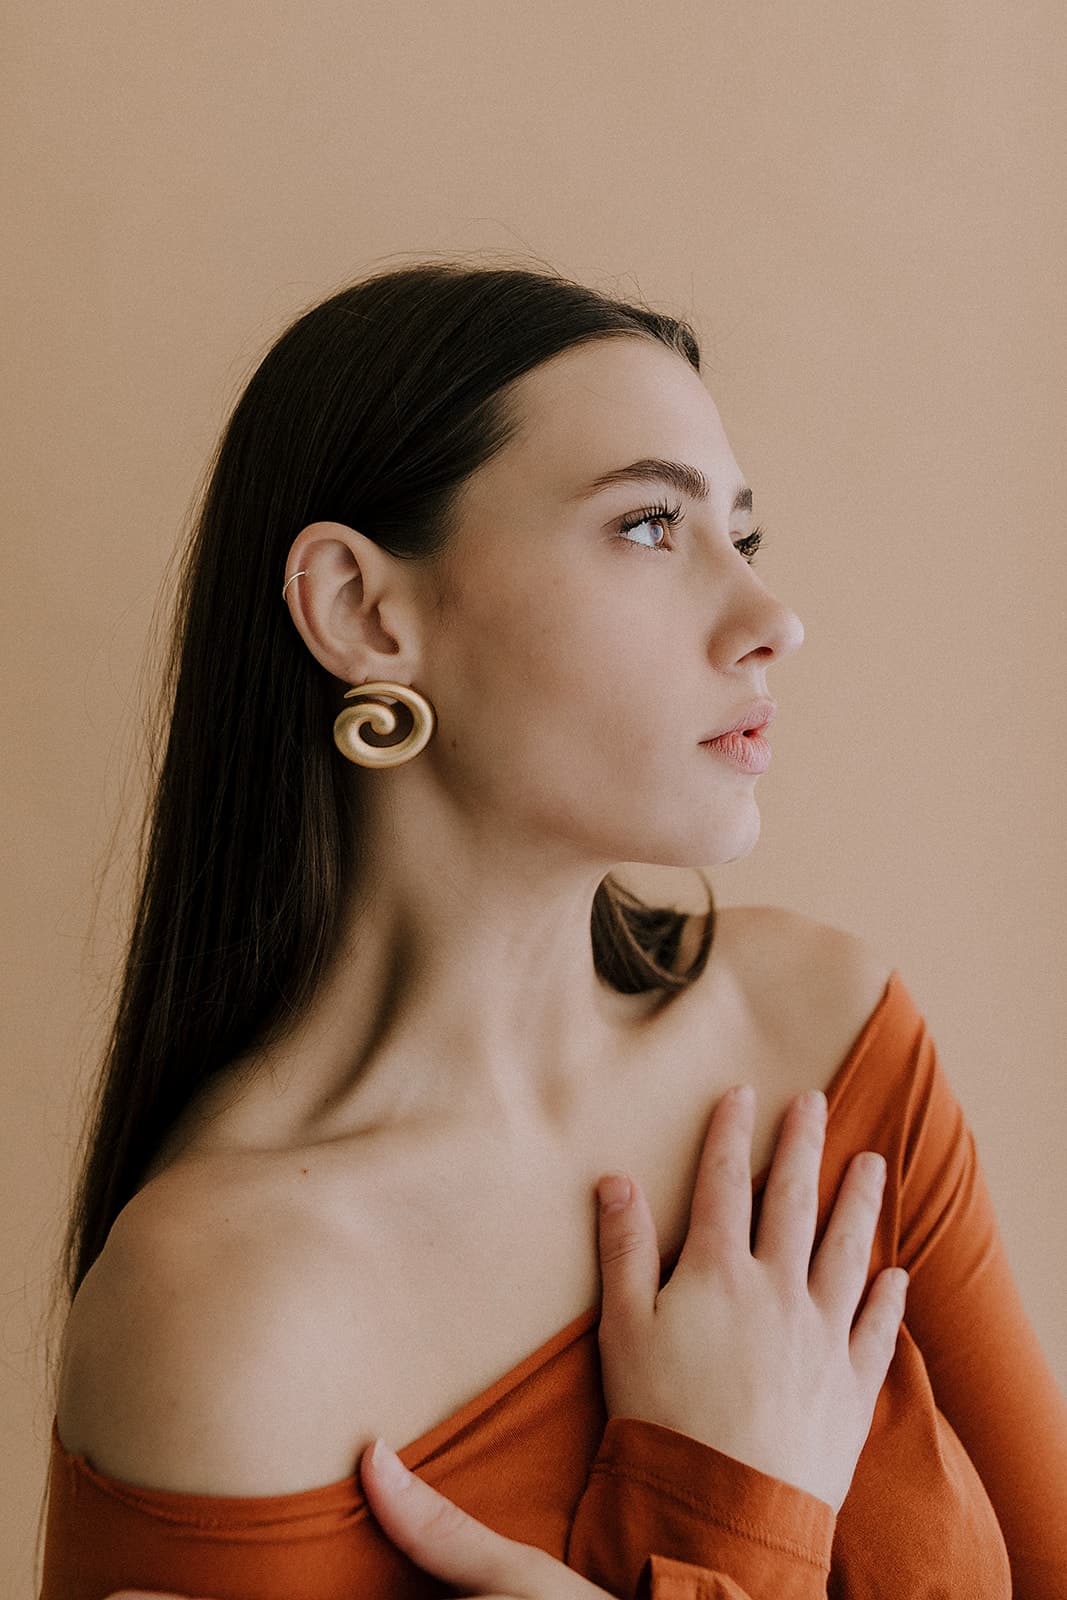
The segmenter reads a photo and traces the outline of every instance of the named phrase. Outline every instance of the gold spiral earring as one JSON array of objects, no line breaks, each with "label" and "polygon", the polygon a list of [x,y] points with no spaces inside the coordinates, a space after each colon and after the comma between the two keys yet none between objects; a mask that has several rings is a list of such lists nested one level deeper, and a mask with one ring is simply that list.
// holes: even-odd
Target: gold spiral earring
[{"label": "gold spiral earring", "polygon": [[390,746],[369,745],[362,736],[363,728],[369,726],[378,734],[388,734],[395,731],[398,718],[392,707],[378,703],[347,707],[338,714],[333,725],[333,737],[339,751],[349,760],[362,766],[382,768],[399,765],[411,759],[425,747],[433,733],[436,719],[432,705],[423,695],[409,686],[386,681],[375,681],[351,687],[343,697],[383,694],[404,704],[412,714],[413,727],[401,740]]}]

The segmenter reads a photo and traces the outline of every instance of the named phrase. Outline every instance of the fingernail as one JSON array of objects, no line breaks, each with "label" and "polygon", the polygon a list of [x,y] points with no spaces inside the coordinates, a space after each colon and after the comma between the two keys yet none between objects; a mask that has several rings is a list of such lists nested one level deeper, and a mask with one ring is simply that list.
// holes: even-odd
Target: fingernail
[{"label": "fingernail", "polygon": [[407,1469],[394,1451],[393,1452],[380,1437],[375,1440],[371,1453],[372,1466],[385,1482],[399,1486],[407,1482],[409,1475]]},{"label": "fingernail", "polygon": [[803,1098],[803,1103],[807,1109],[811,1110],[820,1118],[825,1118],[827,1111],[827,1099],[825,1091],[814,1089],[806,1092]]},{"label": "fingernail", "polygon": [[620,1209],[628,1203],[631,1193],[631,1186],[628,1178],[620,1174],[610,1174],[600,1179],[597,1190],[602,1210],[608,1212]]}]

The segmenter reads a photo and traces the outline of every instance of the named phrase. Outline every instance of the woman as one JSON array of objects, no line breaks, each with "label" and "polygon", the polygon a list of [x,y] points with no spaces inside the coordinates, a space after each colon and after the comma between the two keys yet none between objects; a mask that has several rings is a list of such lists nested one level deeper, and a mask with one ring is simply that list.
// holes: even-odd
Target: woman
[{"label": "woman", "polygon": [[[276,342],[240,399],[222,440],[184,572],[171,672],[173,700],[127,969],[69,1236],[70,1292],[54,1431],[42,1600],[96,1600],[122,1586],[259,1599],[441,1593],[441,1581],[541,1593],[764,1594],[1055,1595],[1067,1549],[1047,1513],[1067,1491],[1067,1411],[1017,1297],[967,1126],[903,980],[850,935],[774,908],[738,908],[695,921],[643,906],[609,877],[618,862],[725,863],[749,852],[760,832],[754,789],[768,746],[757,731],[773,716],[765,674],[802,643],[802,625],[752,569],[761,534],[686,325],[542,272],[425,264],[369,278],[309,310]],[[492,1571],[434,1566],[448,1540],[412,1531],[365,1459],[376,1435],[403,1441],[406,1463],[469,1514],[498,1557]],[[595,1220],[596,1180],[615,1168],[635,1179],[629,1209]],[[826,1134],[798,1093],[814,1084],[830,1102]],[[754,1108],[725,1093],[739,1079],[756,1089]],[[899,1268],[911,1273],[904,1323]]]}]

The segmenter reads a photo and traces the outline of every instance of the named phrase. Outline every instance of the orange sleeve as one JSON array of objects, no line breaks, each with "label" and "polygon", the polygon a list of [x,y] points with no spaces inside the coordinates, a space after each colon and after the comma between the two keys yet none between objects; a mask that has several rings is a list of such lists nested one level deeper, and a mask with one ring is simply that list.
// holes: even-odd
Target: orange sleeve
[{"label": "orange sleeve", "polygon": [[774,1600],[825,1600],[836,1517],[830,1504],[669,1427],[630,1417],[611,1417],[607,1425],[570,1529],[565,1558],[568,1565],[617,1596],[642,1595],[654,1600],[747,1600],[751,1596],[774,1596]]},{"label": "orange sleeve", "polygon": [[[1049,1368],[1014,1281],[983,1174],[974,1137],[941,1067],[930,1034],[920,1018],[915,1031],[916,1070],[910,1080],[901,1162],[898,1262],[911,1273],[904,1319],[923,1355],[935,1401],[973,1462],[996,1512],[1010,1559],[1014,1600],[1067,1600],[1067,1403]],[[1058,1268],[1057,1230],[1050,1227],[1047,1237]]]}]

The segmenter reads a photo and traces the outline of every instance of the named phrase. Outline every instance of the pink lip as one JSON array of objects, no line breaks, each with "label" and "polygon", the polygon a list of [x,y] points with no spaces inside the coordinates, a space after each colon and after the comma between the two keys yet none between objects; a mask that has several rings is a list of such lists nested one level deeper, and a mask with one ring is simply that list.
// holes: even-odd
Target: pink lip
[{"label": "pink lip", "polygon": [[711,741],[702,741],[702,747],[727,759],[741,770],[755,774],[763,773],[769,768],[772,755],[772,748],[769,742],[757,733],[746,734],[734,731]]},{"label": "pink lip", "polygon": [[777,710],[776,703],[768,699],[761,699],[752,703],[739,714],[731,724],[711,735],[706,736],[700,743],[706,743],[744,729],[761,730],[769,726],[774,720]]}]

